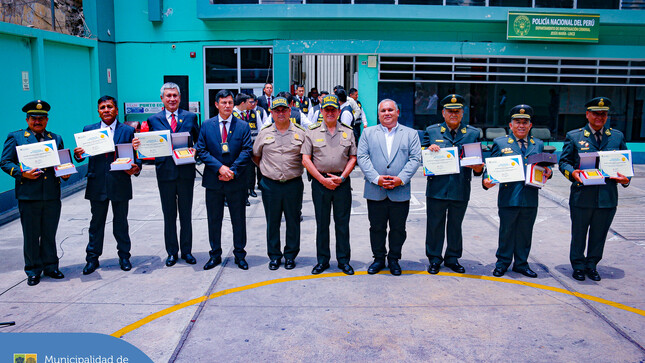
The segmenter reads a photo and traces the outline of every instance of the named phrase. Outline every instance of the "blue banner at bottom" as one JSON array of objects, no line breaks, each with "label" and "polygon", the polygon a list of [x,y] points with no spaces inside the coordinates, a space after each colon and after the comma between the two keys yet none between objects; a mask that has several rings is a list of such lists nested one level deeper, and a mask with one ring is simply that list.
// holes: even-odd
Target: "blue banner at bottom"
[{"label": "blue banner at bottom", "polygon": [[124,340],[107,335],[95,333],[0,333],[0,361],[18,363],[128,363],[153,362],[142,351]]}]

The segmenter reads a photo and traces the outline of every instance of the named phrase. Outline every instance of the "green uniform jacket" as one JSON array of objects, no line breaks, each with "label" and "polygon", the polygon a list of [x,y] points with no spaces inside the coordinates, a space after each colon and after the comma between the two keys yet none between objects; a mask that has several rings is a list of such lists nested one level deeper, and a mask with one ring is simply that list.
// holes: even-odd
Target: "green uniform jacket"
[{"label": "green uniform jacket", "polygon": [[[15,195],[18,200],[53,200],[60,199],[61,195],[60,186],[60,178],[56,177],[54,167],[40,169],[44,172],[38,178],[34,180],[23,178],[18,159],[16,150],[16,146],[38,142],[34,132],[30,129],[10,132],[5,142],[0,162],[0,166],[6,173],[15,178]],[[55,140],[58,150],[65,148],[61,136],[48,131],[43,132],[44,137],[43,141],[51,140]]]},{"label": "green uniform jacket", "polygon": [[580,153],[603,151],[627,150],[624,135],[620,131],[605,127],[600,146],[588,124],[585,127],[568,132],[559,161],[559,168],[566,178],[572,182],[569,202],[570,206],[585,208],[613,208],[617,206],[618,197],[617,188],[617,183],[612,179],[607,178],[605,185],[597,185],[585,186],[574,179],[572,174],[574,170],[579,169],[580,165]]},{"label": "green uniform jacket", "polygon": [[[470,197],[471,185],[473,170],[467,167],[461,167],[461,172],[458,174],[454,174],[434,176],[428,176],[427,180],[426,197],[445,200],[468,201]],[[457,146],[460,156],[462,152],[462,146],[469,143],[480,142],[479,130],[473,127],[460,124],[456,131],[456,136],[454,140],[451,135],[448,127],[445,122],[429,126],[425,131],[422,143],[422,147],[427,147],[433,144],[438,144],[441,148]],[[482,175],[480,173],[475,175]]]},{"label": "green uniform jacket", "polygon": [[[526,185],[524,181],[505,183],[499,183],[498,202],[498,207],[538,207],[538,188]],[[515,136],[511,134],[512,135],[495,138],[491,150],[491,157],[495,157],[517,155],[522,155],[520,146]],[[525,172],[528,165],[528,156],[535,154],[542,153],[544,146],[541,140],[530,137],[526,148],[526,152],[523,158]],[[487,178],[488,174],[485,172],[483,178]]]}]

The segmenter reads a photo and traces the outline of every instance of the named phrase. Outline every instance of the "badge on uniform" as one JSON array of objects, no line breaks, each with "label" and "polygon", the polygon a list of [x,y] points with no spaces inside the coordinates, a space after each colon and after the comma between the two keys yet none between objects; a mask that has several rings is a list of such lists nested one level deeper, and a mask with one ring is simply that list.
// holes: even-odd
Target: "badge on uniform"
[{"label": "badge on uniform", "polygon": [[294,134],[294,138],[297,140],[299,140],[299,136],[296,132],[296,134]]},{"label": "badge on uniform", "polygon": [[583,134],[584,134],[585,137],[589,137],[591,134],[589,131],[585,130]]},{"label": "badge on uniform", "polygon": [[256,123],[249,123],[249,127],[252,129],[256,129]]},{"label": "badge on uniform", "polygon": [[462,128],[461,132],[464,134],[468,133],[467,132],[467,130],[464,126],[464,128]]},{"label": "badge on uniform", "polygon": [[348,136],[346,132],[343,132],[342,135],[343,138],[346,139],[347,139],[347,135]]},{"label": "badge on uniform", "polygon": [[222,154],[228,154],[229,152],[229,146],[227,142],[223,142],[221,145],[222,149]]},{"label": "badge on uniform", "polygon": [[446,131],[446,128],[442,126],[440,129],[440,132],[443,133]]}]

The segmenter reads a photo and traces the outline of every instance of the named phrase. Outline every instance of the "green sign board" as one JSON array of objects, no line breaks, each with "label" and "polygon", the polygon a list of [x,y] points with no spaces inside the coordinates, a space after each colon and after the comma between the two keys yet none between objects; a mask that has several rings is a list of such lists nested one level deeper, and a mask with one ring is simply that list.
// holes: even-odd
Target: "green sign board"
[{"label": "green sign board", "polygon": [[588,42],[597,43],[599,36],[599,14],[570,14],[548,13],[518,12],[508,11],[507,34],[507,39],[514,40],[553,41],[580,42]]}]

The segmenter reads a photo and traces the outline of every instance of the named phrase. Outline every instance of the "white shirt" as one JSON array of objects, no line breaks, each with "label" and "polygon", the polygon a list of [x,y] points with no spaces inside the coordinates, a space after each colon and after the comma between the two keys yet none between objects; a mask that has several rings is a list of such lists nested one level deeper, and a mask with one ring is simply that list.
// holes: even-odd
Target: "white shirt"
[{"label": "white shirt", "polygon": [[101,122],[101,127],[102,129],[106,129],[108,130],[108,134],[112,139],[114,138],[114,134],[117,121],[115,119],[110,126],[109,124],[109,126],[102,121]]},{"label": "white shirt", "polygon": [[342,104],[344,105],[341,105],[341,114],[340,121],[347,126],[352,127],[353,119],[353,115],[347,112],[343,112],[342,109],[342,107],[346,104]]},{"label": "white shirt", "polygon": [[[383,131],[386,143],[386,147],[388,156],[389,158],[391,154],[394,137],[398,129],[398,122],[391,130],[391,131],[387,128],[380,124],[377,126],[381,128],[382,132]],[[378,185],[378,183],[380,176],[378,176],[371,182]]]},{"label": "white shirt", "polygon": [[222,133],[223,129],[223,122],[226,122],[227,132],[230,130],[230,127],[232,119],[232,113],[226,120],[220,119],[222,118],[218,115],[220,131],[220,135]]},{"label": "white shirt", "polygon": [[178,109],[173,112],[171,112],[167,110],[165,110],[165,113],[168,124],[172,126],[172,114],[175,114],[175,118],[178,126],[179,119],[178,114],[178,110],[180,109]]}]

